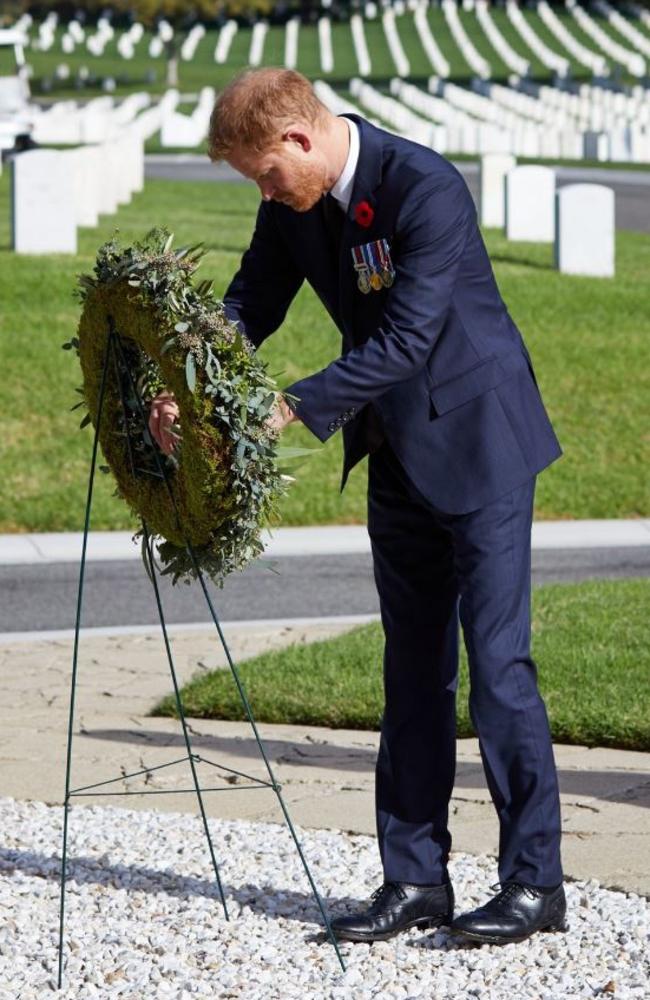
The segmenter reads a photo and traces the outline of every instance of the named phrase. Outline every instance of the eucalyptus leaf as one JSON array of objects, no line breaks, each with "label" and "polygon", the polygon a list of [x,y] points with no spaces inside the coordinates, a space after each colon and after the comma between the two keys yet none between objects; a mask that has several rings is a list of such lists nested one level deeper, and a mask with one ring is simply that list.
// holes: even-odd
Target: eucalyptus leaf
[{"label": "eucalyptus leaf", "polygon": [[285,460],[301,457],[306,457],[318,453],[320,449],[283,446],[279,446],[276,450],[276,455],[278,459]]},{"label": "eucalyptus leaf", "polygon": [[192,353],[188,352],[186,359],[186,363],[185,367],[187,384],[190,392],[194,393],[196,384],[196,367],[194,357]]}]

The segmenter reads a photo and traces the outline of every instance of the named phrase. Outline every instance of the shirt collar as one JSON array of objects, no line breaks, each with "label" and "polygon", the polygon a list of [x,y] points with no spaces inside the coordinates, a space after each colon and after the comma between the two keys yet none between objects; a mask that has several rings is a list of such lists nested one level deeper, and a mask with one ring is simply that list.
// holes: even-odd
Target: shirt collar
[{"label": "shirt collar", "polygon": [[344,167],[338,179],[329,192],[339,203],[342,209],[347,212],[352,195],[353,183],[359,157],[360,144],[358,127],[355,122],[346,117],[342,116],[348,125],[350,137],[350,142],[348,156]]}]

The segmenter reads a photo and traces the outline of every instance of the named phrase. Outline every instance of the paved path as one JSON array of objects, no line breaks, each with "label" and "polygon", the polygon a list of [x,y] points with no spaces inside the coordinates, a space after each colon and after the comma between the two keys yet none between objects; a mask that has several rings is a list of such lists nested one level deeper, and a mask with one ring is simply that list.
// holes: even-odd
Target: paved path
[{"label": "paved path", "polygon": [[[183,758],[185,748],[179,722],[146,714],[171,685],[159,634],[81,636],[73,747],[72,785],[76,788],[117,777],[115,788],[135,794],[76,797],[76,801],[191,812],[199,815],[186,762],[152,772],[153,767]],[[650,754],[555,746],[563,803],[563,857],[567,877],[597,879],[608,887],[650,894],[646,847],[650,833]],[[2,644],[0,654],[3,685],[0,761],[3,795],[60,805],[65,788],[65,756],[72,653],[71,640]],[[378,733],[313,727],[260,724],[259,729],[293,820],[308,827],[333,828],[374,834],[373,789]],[[458,770],[450,820],[454,850],[497,854],[497,824],[485,783],[476,739],[459,740]],[[267,776],[248,723],[189,720],[194,752],[206,760],[265,780]],[[282,821],[278,802],[272,790],[244,787],[246,780],[228,781],[229,773],[202,761],[198,766],[202,785],[221,789],[221,794],[205,793],[208,815],[230,818]],[[236,661],[263,650],[338,634],[351,625],[331,622],[300,627],[228,625],[226,634]],[[180,682],[225,663],[214,632],[172,631],[172,643]],[[146,775],[129,779],[122,776],[147,768]],[[181,787],[189,793],[165,794]]]},{"label": "paved path", "polygon": [[[365,526],[323,526],[315,528],[284,528],[275,532],[264,557],[251,564],[243,573],[230,576],[222,589],[208,585],[220,618],[227,621],[378,614],[379,608]],[[77,534],[0,536],[0,634],[66,630],[75,626],[81,535]],[[539,522],[533,528],[533,583],[650,575],[650,521],[610,521]],[[90,534],[82,622],[87,627],[135,626],[157,622],[157,612],[149,586],[142,586],[145,579],[138,546],[134,545],[129,532],[103,532]],[[209,621],[209,612],[198,587],[175,586],[161,579],[161,593],[168,622],[195,623]]]},{"label": "paved path", "polygon": [[[220,618],[228,621],[378,614],[379,607],[370,554],[342,554],[259,559],[243,572],[229,576],[221,590],[208,582],[208,588]],[[0,634],[67,629],[74,627],[78,587],[79,565],[69,562],[48,564],[0,566]],[[82,623],[89,627],[101,627],[152,624],[158,621],[154,598],[140,560],[92,562],[86,568]],[[548,551],[533,554],[533,583],[568,582],[599,578],[650,576],[650,546],[636,548]],[[210,620],[209,611],[199,586],[173,585],[161,578],[160,587],[166,618],[169,622],[196,623]]]},{"label": "paved path", "polygon": [[[562,187],[570,183],[598,183],[613,187],[616,199],[616,229],[650,233],[650,170],[623,170],[556,166],[557,186]],[[146,177],[200,181],[234,181],[248,183],[235,171],[226,164],[212,165],[207,157],[194,154],[148,154],[145,161]],[[466,179],[474,200],[478,201],[478,163],[457,161],[456,165]]]}]

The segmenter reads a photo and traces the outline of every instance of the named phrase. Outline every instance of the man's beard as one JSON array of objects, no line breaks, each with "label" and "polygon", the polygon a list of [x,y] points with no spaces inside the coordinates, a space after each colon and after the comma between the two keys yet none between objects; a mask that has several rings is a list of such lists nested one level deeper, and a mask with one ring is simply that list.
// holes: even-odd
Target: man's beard
[{"label": "man's beard", "polygon": [[325,171],[307,164],[296,163],[294,167],[294,173],[292,186],[293,190],[284,194],[279,200],[297,212],[306,212],[316,204],[327,189],[325,182]]}]

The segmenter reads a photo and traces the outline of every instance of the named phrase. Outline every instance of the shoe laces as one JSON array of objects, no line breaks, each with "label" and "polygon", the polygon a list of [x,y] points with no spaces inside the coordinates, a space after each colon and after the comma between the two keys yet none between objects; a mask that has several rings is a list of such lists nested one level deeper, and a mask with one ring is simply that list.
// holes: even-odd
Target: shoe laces
[{"label": "shoe laces", "polygon": [[494,902],[502,904],[508,902],[513,896],[517,895],[522,891],[531,898],[538,898],[538,894],[533,887],[514,881],[507,881],[502,883],[497,882],[489,887],[494,891],[500,890]]},{"label": "shoe laces", "polygon": [[398,882],[387,881],[372,893],[370,898],[375,902],[382,902],[384,894],[388,895],[393,889],[397,894],[399,899],[405,898],[407,894]]}]

